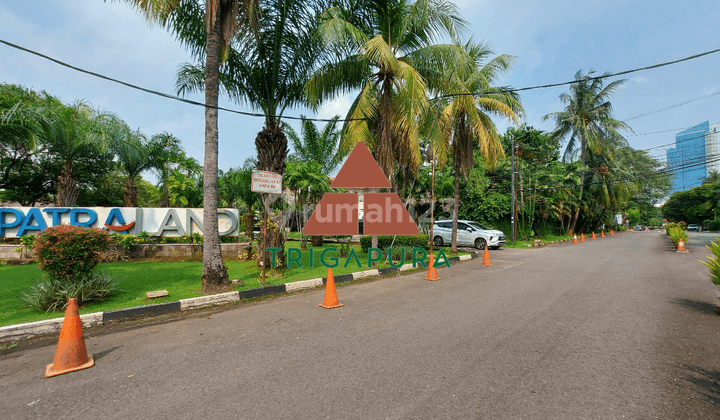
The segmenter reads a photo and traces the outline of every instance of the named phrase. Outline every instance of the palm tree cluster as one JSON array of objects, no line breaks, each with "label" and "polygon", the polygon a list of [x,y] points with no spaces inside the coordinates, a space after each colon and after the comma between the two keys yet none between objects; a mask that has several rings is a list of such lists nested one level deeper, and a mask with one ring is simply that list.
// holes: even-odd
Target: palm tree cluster
[{"label": "palm tree cluster", "polygon": [[[2,168],[0,179],[0,196],[5,201],[17,201],[24,205],[53,201],[57,206],[66,207],[77,205],[117,205],[132,207],[138,206],[139,196],[137,182],[141,180],[140,173],[153,170],[161,181],[156,190],[158,196],[167,191],[174,177],[170,169],[181,164],[184,155],[179,140],[167,132],[149,137],[139,130],[133,130],[117,115],[96,110],[89,104],[79,101],[68,105],[44,92],[38,93],[15,85],[3,84],[0,88],[0,164]],[[107,193],[106,178],[123,178],[124,187],[119,202],[99,198]]]}]

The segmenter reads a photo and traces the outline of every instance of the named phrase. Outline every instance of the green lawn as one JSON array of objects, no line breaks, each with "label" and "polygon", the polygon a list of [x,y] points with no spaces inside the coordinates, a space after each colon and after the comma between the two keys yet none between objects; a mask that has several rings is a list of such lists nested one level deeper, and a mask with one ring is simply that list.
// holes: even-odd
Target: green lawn
[{"label": "green lawn", "polygon": [[[200,277],[202,273],[202,262],[156,262],[101,263],[100,268],[117,277],[119,286],[122,291],[112,296],[108,301],[89,304],[80,308],[81,314],[145,305],[201,296],[200,290]],[[60,317],[64,316],[63,312],[45,313],[36,311],[24,305],[18,296],[41,280],[42,273],[37,264],[23,266],[14,266],[0,265],[0,281],[2,292],[0,296],[0,326]],[[327,276],[328,269],[319,262],[322,250],[335,246],[327,244],[323,247],[314,248],[314,268],[309,267],[309,251],[302,251],[301,262],[303,269],[295,267],[278,271],[267,270],[266,286]],[[244,262],[226,262],[230,279],[241,279],[245,285],[238,285],[234,290],[242,290],[260,287],[260,270],[253,261]],[[354,259],[349,259],[349,265],[344,267],[347,258],[339,257],[339,266],[332,269],[335,275],[367,270],[367,253],[362,253],[359,246],[353,246],[363,267],[359,269]],[[163,289],[169,291],[169,297],[146,301],[145,292]],[[286,248],[299,248],[299,242],[288,242]],[[379,268],[389,266],[384,263],[377,266]]]}]

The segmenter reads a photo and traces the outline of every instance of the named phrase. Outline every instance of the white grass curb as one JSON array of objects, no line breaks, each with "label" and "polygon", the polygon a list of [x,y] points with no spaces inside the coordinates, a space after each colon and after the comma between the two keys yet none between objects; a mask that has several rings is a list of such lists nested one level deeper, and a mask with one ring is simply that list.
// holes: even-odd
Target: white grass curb
[{"label": "white grass curb", "polygon": [[352,273],[353,280],[354,280],[371,277],[375,276],[379,276],[379,270],[375,269],[373,270],[369,270],[358,272]]},{"label": "white grass curb", "polygon": [[314,288],[323,285],[323,281],[321,277],[316,279],[312,279],[308,280],[289,283],[284,284],[287,292]]},{"label": "white grass curb", "polygon": [[237,292],[229,292],[225,293],[194,298],[182,299],[179,300],[181,310],[184,310],[207,307],[216,304],[221,304],[233,302],[239,300],[239,296]]},{"label": "white grass curb", "polygon": [[[0,340],[4,341],[8,341],[31,338],[35,336],[50,334],[60,331],[65,317],[63,317],[28,323],[19,324],[2,327],[0,327]],[[102,311],[88,314],[80,315],[80,317],[83,327],[90,327],[102,323],[103,315]]]}]

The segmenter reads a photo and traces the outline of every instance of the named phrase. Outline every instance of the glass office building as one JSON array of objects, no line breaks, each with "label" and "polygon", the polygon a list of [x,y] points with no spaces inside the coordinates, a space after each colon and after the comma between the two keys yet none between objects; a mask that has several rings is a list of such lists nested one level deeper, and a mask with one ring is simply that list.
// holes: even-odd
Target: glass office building
[{"label": "glass office building", "polygon": [[701,185],[704,180],[710,173],[720,171],[720,151],[718,147],[718,134],[719,124],[707,121],[676,134],[675,148],[667,149],[667,159],[668,169],[673,172],[672,188],[670,193],[687,190]]}]

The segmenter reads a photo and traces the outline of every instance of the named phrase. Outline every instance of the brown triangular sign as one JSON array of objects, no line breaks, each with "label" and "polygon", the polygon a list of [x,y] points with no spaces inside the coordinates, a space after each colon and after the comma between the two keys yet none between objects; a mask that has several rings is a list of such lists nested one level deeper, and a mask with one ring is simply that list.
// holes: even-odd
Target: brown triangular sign
[{"label": "brown triangular sign", "polygon": [[390,183],[375,160],[364,142],[360,141],[356,145],[330,186],[332,188],[391,188]]}]

